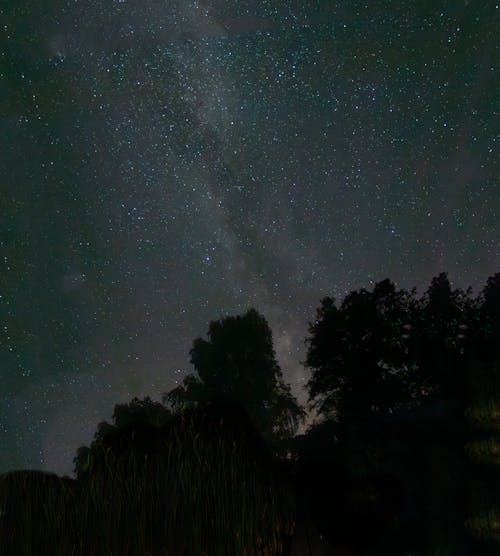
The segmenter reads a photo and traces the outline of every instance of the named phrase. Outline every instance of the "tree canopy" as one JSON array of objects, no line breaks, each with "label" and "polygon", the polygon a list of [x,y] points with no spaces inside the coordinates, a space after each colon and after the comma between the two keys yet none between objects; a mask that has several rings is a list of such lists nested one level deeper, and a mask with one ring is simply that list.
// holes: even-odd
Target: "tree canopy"
[{"label": "tree canopy", "polygon": [[134,426],[149,425],[160,428],[171,420],[176,414],[216,404],[221,407],[239,405],[250,417],[258,432],[270,447],[278,449],[282,441],[293,436],[306,413],[291,394],[289,386],[283,382],[282,372],[277,362],[273,347],[272,334],[266,319],[253,308],[242,315],[210,322],[208,340],[196,338],[190,353],[197,375],[187,375],[181,385],[163,396],[164,405],[147,397],[142,401],[135,397],[129,404],[116,404],[113,414],[113,425],[105,421],[99,423],[91,447],[80,446],[74,459],[76,475],[80,476],[85,472],[89,454],[120,432]]},{"label": "tree canopy", "polygon": [[83,446],[78,448],[76,457],[73,459],[75,475],[80,478],[87,470],[87,463],[89,454],[94,450],[103,445],[107,439],[117,435],[121,431],[126,430],[134,426],[145,426],[152,425],[159,428],[166,424],[171,420],[173,416],[172,412],[159,402],[152,401],[150,397],[146,396],[142,401],[135,396],[128,404],[116,404],[112,416],[114,424],[103,421],[98,424],[98,428],[90,447]]},{"label": "tree canopy", "polygon": [[163,396],[163,401],[169,403],[174,411],[204,405],[218,398],[232,399],[240,403],[254,421],[257,428],[266,440],[271,442],[292,436],[297,430],[300,421],[304,419],[306,414],[292,395],[289,386],[284,383],[281,370],[276,358],[273,346],[272,333],[266,319],[254,309],[250,309],[243,315],[231,316],[209,323],[208,340],[200,338],[195,339],[190,354],[192,363],[198,376],[188,375],[181,385]]},{"label": "tree canopy", "polygon": [[364,289],[351,292],[338,308],[333,298],[328,297],[323,299],[317,313],[316,321],[309,326],[310,337],[306,341],[308,345],[306,365],[313,370],[308,386],[310,397],[321,414],[340,420],[354,416],[362,418],[374,411],[389,411],[410,397],[409,380],[409,369],[404,363],[411,316],[411,295],[403,290],[397,291],[393,283],[388,280],[376,284],[372,293]]},{"label": "tree canopy", "polygon": [[470,359],[498,360],[498,339],[500,335],[500,272],[489,278],[485,287],[478,298],[472,299],[470,287],[467,291],[452,288],[446,272],[434,277],[422,298],[417,299],[415,291],[398,290],[389,279],[376,283],[372,292],[362,289],[349,293],[338,308],[332,297],[322,299],[315,322],[310,323],[306,364],[313,372],[308,384],[309,399],[324,417],[341,421],[366,418],[373,414],[391,412],[399,408],[412,406],[431,395],[455,399],[463,408]]}]

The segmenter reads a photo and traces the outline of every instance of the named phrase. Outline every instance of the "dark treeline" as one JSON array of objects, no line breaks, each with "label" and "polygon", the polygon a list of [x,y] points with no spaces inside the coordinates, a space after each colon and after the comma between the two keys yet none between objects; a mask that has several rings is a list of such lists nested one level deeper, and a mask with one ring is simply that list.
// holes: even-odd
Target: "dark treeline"
[{"label": "dark treeline", "polygon": [[[190,354],[195,373],[162,397],[163,404],[146,399],[115,406],[112,423],[101,422],[90,447],[80,447],[74,460],[77,484],[88,485],[101,473],[101,490],[106,491],[106,454],[113,453],[113,473],[129,478],[131,468],[117,465],[135,453],[144,459],[164,456],[165,446],[181,446],[190,455],[183,433],[186,421],[193,417],[195,438],[203,438],[207,446],[217,437],[230,439],[218,452],[203,451],[215,459],[208,476],[224,482],[219,468],[224,455],[242,444],[241,467],[247,469],[241,482],[248,483],[248,469],[272,469],[273,481],[285,476],[296,503],[294,525],[290,531],[278,505],[269,510],[283,543],[258,554],[307,554],[297,538],[300,525],[310,519],[328,554],[340,554],[340,546],[354,554],[387,555],[460,555],[498,554],[500,550],[500,272],[490,277],[477,297],[469,290],[453,289],[445,272],[433,278],[427,291],[418,299],[415,290],[398,289],[388,278],[372,288],[350,292],[339,304],[334,298],[324,297],[309,328],[305,366],[312,372],[307,385],[309,409],[316,408],[319,418],[302,436],[296,433],[307,415],[285,383],[274,352],[271,331],[264,317],[252,308],[244,314],[211,322],[207,339],[195,339]],[[197,554],[197,545],[176,545],[178,553]],[[215,499],[209,505],[214,523],[222,519]],[[268,539],[271,533],[261,531],[256,524],[256,537]],[[224,549],[216,548],[213,554],[225,554]]]}]

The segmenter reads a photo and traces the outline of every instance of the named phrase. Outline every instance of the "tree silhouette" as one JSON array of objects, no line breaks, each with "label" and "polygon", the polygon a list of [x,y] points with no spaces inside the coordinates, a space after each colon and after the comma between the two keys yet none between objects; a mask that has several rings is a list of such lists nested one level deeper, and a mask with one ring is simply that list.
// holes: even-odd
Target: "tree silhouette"
[{"label": "tree silhouette", "polygon": [[146,426],[161,427],[169,422],[173,416],[172,412],[159,402],[153,402],[148,395],[142,401],[135,396],[129,404],[116,404],[112,416],[114,424],[103,421],[98,424],[98,428],[90,447],[83,446],[78,448],[76,457],[73,459],[75,475],[79,478],[88,471],[88,459],[91,452],[103,445],[104,439],[115,437],[118,432],[122,430],[127,430],[134,427]]},{"label": "tree silhouette", "polygon": [[442,273],[432,279],[431,283],[424,297],[420,302],[420,311],[418,321],[416,325],[416,349],[414,356],[417,361],[420,383],[424,393],[431,393],[444,397],[454,397],[459,396],[464,384],[464,356],[463,349],[465,345],[464,340],[468,310],[471,304],[470,291],[452,290],[447,274]]},{"label": "tree silhouette", "polygon": [[[96,523],[106,519],[114,512],[119,513],[123,522],[136,516],[141,508],[141,538],[146,538],[152,532],[149,554],[165,554],[168,543],[174,545],[172,554],[185,554],[186,543],[193,543],[199,547],[186,553],[202,554],[201,545],[207,542],[208,534],[214,541],[209,547],[219,554],[221,545],[230,546],[232,540],[224,529],[227,524],[234,535],[246,525],[245,533],[233,540],[237,544],[253,541],[278,543],[276,525],[280,530],[279,535],[285,540],[290,533],[294,509],[291,485],[273,464],[272,454],[245,409],[237,401],[220,396],[216,400],[197,408],[189,408],[175,414],[160,426],[147,422],[128,422],[107,432],[91,448],[92,468],[81,473],[79,480],[86,495],[85,502],[93,506],[86,528],[93,532]],[[227,553],[243,553],[241,547]],[[124,539],[123,529],[115,537]],[[281,514],[288,519],[284,523]]]},{"label": "tree silhouette", "polygon": [[[270,463],[270,451],[244,407],[233,399],[217,395],[213,400],[198,408],[187,408],[174,414],[170,413],[165,407],[147,397],[143,400],[134,399],[128,404],[116,404],[113,416],[115,426],[105,422],[99,423],[98,430],[90,447],[79,448],[78,456],[74,458],[78,480],[91,475],[87,465],[87,457],[92,454],[97,465],[92,472],[96,469],[102,470],[105,455],[109,450],[115,459],[126,462],[133,456],[144,460],[145,456],[165,456],[165,441],[171,428],[179,427],[181,422],[191,422],[199,432],[210,437],[214,430],[221,429],[235,441],[244,442],[252,457],[263,458],[264,463]],[[269,461],[265,458],[269,452]]]},{"label": "tree silhouette", "polygon": [[[388,279],[377,283],[372,292],[363,289],[350,293],[338,308],[332,298],[323,298],[315,323],[310,324],[306,365],[314,371],[308,384],[309,394],[322,416],[340,423],[337,449],[349,475],[392,472],[412,494],[414,506],[420,514],[406,524],[428,530],[430,535],[440,535],[433,525],[436,515],[426,509],[438,506],[446,517],[447,528],[445,535],[455,548],[461,541],[461,533],[456,533],[464,519],[464,508],[459,494],[465,480],[465,462],[463,456],[465,436],[464,424],[457,410],[465,407],[465,362],[477,308],[470,298],[470,291],[452,290],[447,275],[443,273],[434,278],[422,300],[415,299],[415,291],[398,291]],[[444,410],[431,415],[423,402],[430,395],[438,403],[443,396],[454,402],[437,407]],[[442,472],[452,465],[454,474]],[[407,537],[419,539],[421,535],[410,533]],[[489,300],[495,297],[487,290]],[[420,485],[413,490],[413,481]]]},{"label": "tree silhouette", "polygon": [[411,326],[409,309],[411,305],[413,292],[409,293],[404,290],[396,291],[394,284],[388,279],[376,284],[373,293],[363,289],[351,292],[337,309],[334,299],[328,297],[323,299],[317,313],[316,321],[310,325],[306,366],[312,369],[312,377],[308,383],[309,399],[324,417],[333,418],[340,422],[355,419],[365,419],[374,413],[390,411],[409,401],[411,372],[406,362],[408,330]]},{"label": "tree silhouette", "polygon": [[291,394],[290,387],[283,382],[281,370],[277,362],[273,347],[272,334],[266,319],[254,309],[250,309],[243,315],[228,317],[209,323],[208,340],[200,338],[194,340],[190,356],[198,376],[190,375],[184,379],[183,384],[163,396],[163,401],[169,403],[174,411],[203,406],[215,399],[222,397],[235,400],[247,411],[265,440],[271,445],[293,435],[306,414]]},{"label": "tree silhouette", "polygon": [[162,426],[170,421],[172,417],[172,412],[168,410],[165,406],[158,402],[153,402],[149,396],[146,396],[143,401],[136,397],[128,404],[116,404],[113,414],[113,419],[117,428],[122,428],[130,424],[143,423],[148,423],[158,427]]},{"label": "tree silhouette", "polygon": [[485,286],[482,291],[478,301],[480,305],[478,312],[478,331],[476,340],[478,356],[486,361],[500,363],[500,272],[489,277]]}]

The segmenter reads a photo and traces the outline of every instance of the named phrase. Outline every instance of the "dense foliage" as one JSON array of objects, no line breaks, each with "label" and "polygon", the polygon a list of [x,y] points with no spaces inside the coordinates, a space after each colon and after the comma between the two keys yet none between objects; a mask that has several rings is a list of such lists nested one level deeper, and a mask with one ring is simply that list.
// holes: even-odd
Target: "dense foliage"
[{"label": "dense foliage", "polygon": [[253,309],[242,315],[211,322],[207,340],[195,339],[190,357],[197,374],[186,377],[181,386],[164,395],[165,406],[148,398],[114,406],[113,423],[101,422],[90,447],[80,447],[74,460],[77,480],[36,472],[14,472],[0,476],[0,546],[3,554],[32,554],[56,543],[51,555],[137,554],[148,546],[148,554],[289,556],[290,534],[306,513],[311,517],[324,542],[386,556],[441,554],[499,554],[500,540],[500,272],[489,278],[483,290],[474,298],[471,292],[452,288],[445,272],[435,277],[421,299],[413,291],[400,290],[388,279],[350,294],[338,305],[332,297],[324,298],[309,329],[306,364],[313,372],[307,385],[312,406],[318,408],[320,419],[302,435],[293,435],[305,413],[285,385],[273,349],[271,330],[263,316]]}]

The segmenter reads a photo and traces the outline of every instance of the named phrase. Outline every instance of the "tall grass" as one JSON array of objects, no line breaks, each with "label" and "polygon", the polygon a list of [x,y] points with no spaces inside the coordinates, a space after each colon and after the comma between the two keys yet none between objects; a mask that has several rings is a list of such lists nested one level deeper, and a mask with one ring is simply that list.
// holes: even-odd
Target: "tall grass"
[{"label": "tall grass", "polygon": [[[145,457],[132,453],[126,458],[119,457],[102,444],[88,454],[88,472],[78,482],[78,488],[70,488],[69,483],[56,489],[47,485],[28,486],[10,481],[0,481],[0,510],[7,514],[9,531],[0,530],[1,555],[32,556],[49,553],[54,556],[134,556],[141,555],[184,556],[272,556],[281,553],[284,536],[293,532],[296,501],[291,487],[281,475],[275,472],[264,456],[249,449],[245,441],[217,426],[201,432],[192,418],[184,417],[175,426],[169,427],[163,439],[162,454],[150,454]],[[30,499],[38,509],[34,513]]]},{"label": "tall grass", "polygon": [[38,554],[52,554],[56,556],[72,556],[77,553],[72,546],[74,542],[72,531],[67,527],[71,520],[70,515],[77,504],[75,482],[70,479],[61,479],[54,474],[47,474],[35,471],[7,472],[0,477],[0,555],[32,556]]}]

